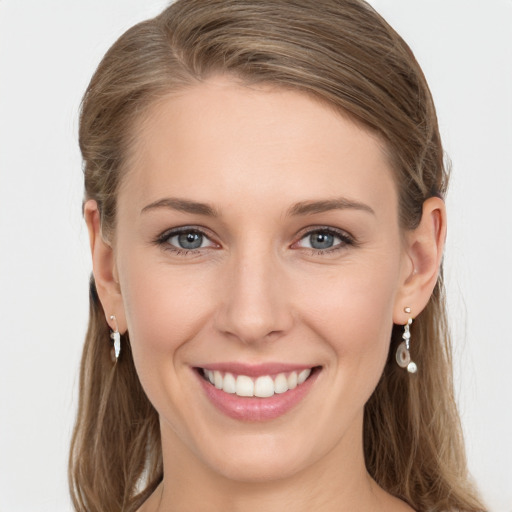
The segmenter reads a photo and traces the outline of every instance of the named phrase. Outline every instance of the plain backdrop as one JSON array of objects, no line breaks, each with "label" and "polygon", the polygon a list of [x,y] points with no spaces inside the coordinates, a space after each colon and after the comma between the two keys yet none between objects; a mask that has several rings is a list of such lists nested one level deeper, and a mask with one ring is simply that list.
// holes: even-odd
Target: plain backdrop
[{"label": "plain backdrop", "polygon": [[[81,163],[77,142],[77,121],[80,99],[99,60],[110,45],[127,27],[160,11],[168,3],[162,0],[0,0],[0,491],[0,512],[71,511],[67,490],[67,453],[76,405],[78,365],[87,318],[88,277],[90,269],[86,230],[81,217],[82,184]],[[410,44],[424,70],[436,101],[445,146],[454,166],[448,201],[449,235],[445,258],[450,312],[455,338],[456,389],[467,445],[470,468],[491,512],[512,512],[512,337],[509,318],[512,305],[512,0],[375,0],[371,2]]]}]

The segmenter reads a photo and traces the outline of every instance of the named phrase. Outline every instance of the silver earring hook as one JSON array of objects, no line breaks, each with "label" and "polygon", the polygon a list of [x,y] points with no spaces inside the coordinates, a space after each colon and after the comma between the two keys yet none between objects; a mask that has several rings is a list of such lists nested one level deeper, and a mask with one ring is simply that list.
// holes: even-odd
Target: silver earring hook
[{"label": "silver earring hook", "polygon": [[114,326],[115,326],[113,330],[118,332],[118,328],[116,316],[115,315],[111,315],[110,318],[110,320],[112,320],[114,324]]},{"label": "silver earring hook", "polygon": [[114,346],[113,355],[113,359],[116,363],[118,359],[120,354],[121,348],[121,343],[120,334],[118,328],[117,320],[114,314],[110,316],[111,321],[113,321],[114,325],[114,329],[112,333],[111,331],[110,337],[113,341]]}]

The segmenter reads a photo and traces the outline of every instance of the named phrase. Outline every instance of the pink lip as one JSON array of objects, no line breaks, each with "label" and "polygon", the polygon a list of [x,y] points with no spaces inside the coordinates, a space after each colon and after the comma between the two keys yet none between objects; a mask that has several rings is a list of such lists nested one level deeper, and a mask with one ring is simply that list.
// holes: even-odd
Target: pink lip
[{"label": "pink lip", "polygon": [[272,376],[281,373],[289,373],[293,371],[299,372],[305,369],[313,368],[311,365],[300,365],[277,363],[269,363],[252,365],[243,363],[231,362],[208,364],[200,367],[207,370],[215,371],[219,371],[223,373],[231,373],[234,375],[245,375],[251,377],[256,377],[264,375],[268,375]]},{"label": "pink lip", "polygon": [[[316,369],[306,381],[292,390],[266,398],[250,397],[240,397],[234,394],[230,394],[218,389],[208,381],[201,376],[200,371],[195,372],[206,395],[216,408],[226,415],[234,419],[251,422],[257,422],[268,421],[280,417],[299,404],[311,388],[320,372]],[[279,364],[279,371],[268,371],[276,369],[271,365],[265,365],[265,371],[261,373],[261,367],[250,367],[254,370],[258,369],[257,373],[247,373],[248,368],[244,365],[229,365],[230,370],[221,370],[221,365],[208,365],[206,369],[237,373],[233,369],[241,370],[238,374],[251,376],[268,375],[301,369],[310,368],[310,366],[301,367],[293,366],[286,367]]]}]

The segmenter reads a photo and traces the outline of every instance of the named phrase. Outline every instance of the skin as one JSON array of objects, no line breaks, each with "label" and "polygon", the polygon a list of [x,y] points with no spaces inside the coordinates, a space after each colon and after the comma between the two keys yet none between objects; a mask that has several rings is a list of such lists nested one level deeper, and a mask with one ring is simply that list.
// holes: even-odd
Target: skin
[{"label": "skin", "polygon": [[[246,87],[226,77],[218,77],[165,98],[152,107],[136,129],[137,141],[119,193],[115,239],[106,242],[101,235],[96,202],[88,201],[85,207],[98,292],[110,324],[115,313],[120,332],[129,331],[138,377],[160,416],[164,462],[164,482],[140,510],[145,511],[243,510],[388,511],[411,510],[407,505],[386,493],[366,474],[362,441],[363,408],[379,380],[387,356],[392,323],[402,324],[425,308],[436,281],[445,235],[445,208],[439,198],[427,199],[419,228],[403,233],[398,224],[398,200],[392,172],[379,138],[304,94],[267,87]],[[221,361],[238,361],[247,363],[282,362],[322,367],[306,398],[282,417],[266,422],[245,422],[229,418],[215,408],[204,394],[193,368]],[[162,239],[161,234],[182,225],[204,230],[203,248],[179,254],[172,250],[177,238]],[[351,243],[334,236],[331,249],[310,250],[310,232],[328,228],[350,236]],[[158,202],[169,197],[209,204],[217,216],[181,211]],[[294,205],[344,198],[346,207],[291,215]]]}]

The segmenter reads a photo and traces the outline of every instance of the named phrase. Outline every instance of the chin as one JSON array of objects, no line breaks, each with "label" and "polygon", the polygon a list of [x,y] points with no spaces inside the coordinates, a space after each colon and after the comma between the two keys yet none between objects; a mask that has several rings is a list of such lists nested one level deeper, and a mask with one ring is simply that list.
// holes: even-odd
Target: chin
[{"label": "chin", "polygon": [[255,453],[243,454],[237,453],[232,456],[222,456],[220,460],[215,460],[211,467],[215,473],[231,481],[250,484],[251,483],[269,483],[292,477],[308,466],[308,461],[303,458],[301,454],[293,453],[284,454],[276,453],[268,455],[267,451],[260,450],[260,453]]}]

